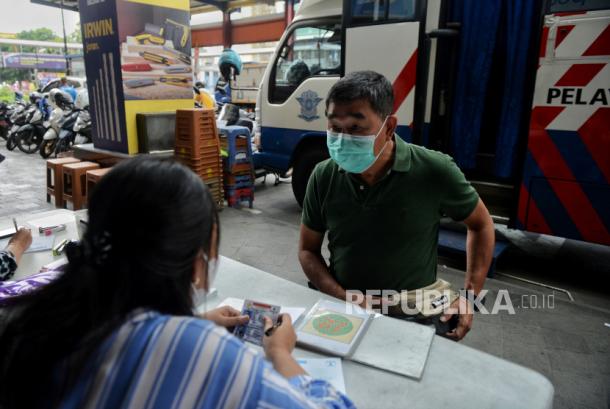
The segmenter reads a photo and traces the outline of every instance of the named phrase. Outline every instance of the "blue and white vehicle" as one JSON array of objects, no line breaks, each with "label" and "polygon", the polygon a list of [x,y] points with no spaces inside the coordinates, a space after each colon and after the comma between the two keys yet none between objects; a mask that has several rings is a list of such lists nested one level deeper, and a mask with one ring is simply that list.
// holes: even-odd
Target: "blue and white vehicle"
[{"label": "blue and white vehicle", "polygon": [[[398,133],[404,138],[410,140],[417,113],[415,109],[416,88],[415,84],[419,44],[422,40],[422,19],[428,19],[427,30],[435,29],[438,24],[441,1],[392,1],[387,8],[384,2],[336,0],[304,0],[301,4],[292,23],[286,30],[265,73],[259,90],[256,113],[259,137],[259,149],[255,156],[255,166],[283,175],[292,167],[292,186],[295,197],[301,205],[309,177],[315,165],[329,156],[326,147],[326,124],[324,99],[332,85],[347,72],[366,69],[372,69],[383,74],[394,84],[397,91],[395,112],[398,117]],[[431,61],[428,69],[433,70],[435,61]],[[427,2],[427,12],[421,10]]]},{"label": "blue and white vehicle", "polygon": [[380,71],[394,86],[394,112],[398,120],[397,134],[406,141],[450,154],[483,199],[497,221],[522,230],[610,245],[610,90],[610,3],[606,0],[523,0],[470,2],[446,0],[303,0],[292,23],[285,31],[264,74],[257,101],[256,166],[283,175],[291,169],[294,196],[301,205],[313,166],[327,157],[325,99],[332,85],[348,72],[359,70]]}]

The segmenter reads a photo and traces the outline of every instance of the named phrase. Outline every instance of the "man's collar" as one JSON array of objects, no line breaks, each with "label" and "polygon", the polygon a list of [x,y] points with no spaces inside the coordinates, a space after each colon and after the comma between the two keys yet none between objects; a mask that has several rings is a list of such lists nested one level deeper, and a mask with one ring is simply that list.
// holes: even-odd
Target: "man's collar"
[{"label": "man's collar", "polygon": [[408,172],[410,168],[411,164],[411,149],[408,143],[403,140],[399,135],[395,133],[394,135],[395,147],[395,153],[394,162],[392,166],[392,170],[402,172]]}]

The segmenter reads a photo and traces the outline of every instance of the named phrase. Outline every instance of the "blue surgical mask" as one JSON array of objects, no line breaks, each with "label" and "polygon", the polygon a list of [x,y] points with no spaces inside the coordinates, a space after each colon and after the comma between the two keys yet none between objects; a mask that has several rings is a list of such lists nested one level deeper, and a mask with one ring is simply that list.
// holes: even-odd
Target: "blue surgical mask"
[{"label": "blue surgical mask", "polygon": [[387,120],[387,116],[379,131],[373,135],[367,135],[357,136],[345,133],[338,133],[331,130],[327,130],[327,146],[331,157],[340,167],[348,172],[357,174],[362,173],[371,167],[382,153],[386,145],[384,145],[377,156],[374,155],[374,144],[376,139],[379,135]]}]

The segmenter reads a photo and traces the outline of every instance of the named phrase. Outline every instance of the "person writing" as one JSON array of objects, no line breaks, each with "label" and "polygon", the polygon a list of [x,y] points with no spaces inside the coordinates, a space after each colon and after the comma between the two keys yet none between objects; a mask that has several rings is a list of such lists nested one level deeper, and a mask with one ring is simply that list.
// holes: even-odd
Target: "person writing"
[{"label": "person writing", "polygon": [[216,273],[220,232],[218,217],[211,194],[200,178],[184,166],[174,162],[138,157],[115,166],[97,185],[90,200],[88,227],[80,243],[67,248],[68,266],[54,281],[30,293],[9,299],[0,316],[0,384],[0,407],[15,408],[59,407],[136,408],[148,407],[163,408],[272,408],[353,408],[351,401],[326,382],[310,378],[291,356],[296,338],[289,315],[283,315],[281,325],[264,337],[264,356],[247,347],[224,328],[246,323],[248,317],[229,307],[209,311],[200,317],[192,313],[211,286]]},{"label": "person writing", "polygon": [[[449,155],[407,143],[395,134],[398,119],[392,113],[394,101],[392,84],[382,75],[371,71],[360,71],[348,74],[333,85],[326,99],[326,113],[328,120],[327,143],[331,158],[318,164],[310,177],[304,201],[300,234],[299,259],[304,272],[313,285],[327,294],[349,301],[347,290],[375,290],[412,291],[432,285],[436,279],[438,233],[441,216],[447,215],[455,220],[464,222],[468,230],[467,247],[467,268],[464,287],[477,295],[482,289],[491,260],[494,243],[494,226],[486,207]],[[441,334],[456,340],[463,338],[472,325],[472,311],[465,297],[458,297],[451,304],[452,309],[461,311],[457,328]],[[326,264],[321,252],[324,235],[327,231],[330,265]],[[452,314],[445,314],[439,321],[447,321]]]},{"label": "person writing", "polygon": [[8,244],[4,250],[0,250],[0,282],[8,280],[12,278],[17,268],[23,254],[30,246],[32,242],[32,235],[30,229],[22,228],[16,231],[9,241]]}]

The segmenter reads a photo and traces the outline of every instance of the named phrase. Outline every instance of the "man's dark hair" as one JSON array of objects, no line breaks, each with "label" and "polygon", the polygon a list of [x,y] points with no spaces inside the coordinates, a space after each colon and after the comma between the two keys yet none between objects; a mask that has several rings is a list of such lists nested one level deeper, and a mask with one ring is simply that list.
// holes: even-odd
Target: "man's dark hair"
[{"label": "man's dark hair", "polygon": [[391,114],[393,110],[394,98],[392,84],[383,75],[373,71],[356,71],[348,74],[333,85],[330,90],[326,99],[326,110],[331,102],[338,104],[351,102],[355,100],[364,99],[368,101],[371,107],[380,117],[384,118]]},{"label": "man's dark hair", "polygon": [[67,83],[67,78],[65,77],[61,77],[60,79],[60,83],[64,85],[68,84]]}]

